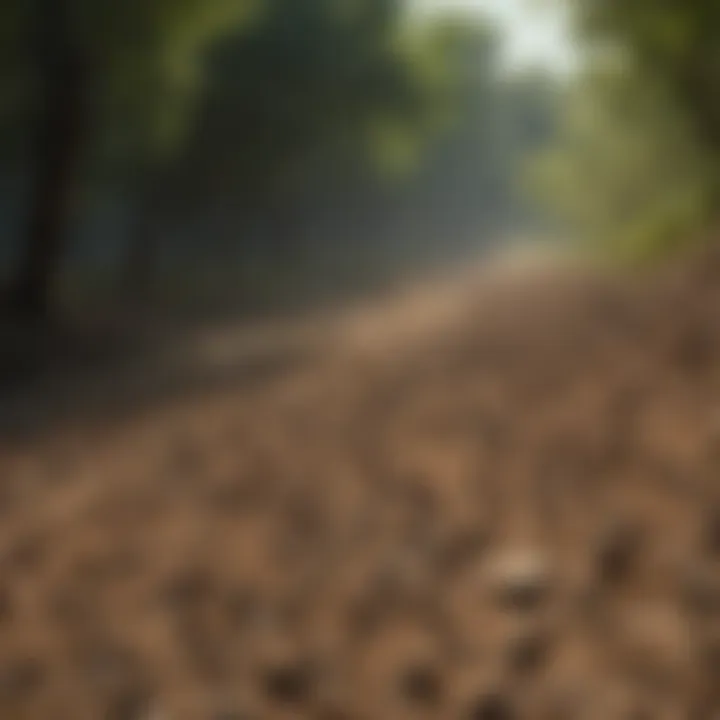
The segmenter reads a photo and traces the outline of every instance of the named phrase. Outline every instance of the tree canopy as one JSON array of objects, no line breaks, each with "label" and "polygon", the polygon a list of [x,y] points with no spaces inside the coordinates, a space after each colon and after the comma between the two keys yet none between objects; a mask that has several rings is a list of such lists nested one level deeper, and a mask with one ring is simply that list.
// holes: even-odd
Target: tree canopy
[{"label": "tree canopy", "polygon": [[713,220],[720,182],[720,6],[715,2],[673,0],[625,2],[618,0],[592,0],[572,5],[578,41],[586,50],[583,70],[573,80],[560,117],[558,139],[533,162],[529,175],[537,196],[571,238],[588,240],[590,247],[612,257],[638,260],[662,256],[703,235],[702,230]]},{"label": "tree canopy", "polygon": [[449,17],[427,24],[410,22],[401,0],[187,0],[13,0],[0,8],[0,73],[4,82],[0,110],[8,139],[1,176],[24,199],[27,221],[17,232],[15,267],[8,270],[18,304],[39,315],[53,304],[54,288],[62,275],[77,290],[76,276],[61,273],[80,237],[93,256],[114,256],[115,272],[125,261],[133,292],[140,280],[158,286],[157,266],[186,262],[197,277],[201,258],[219,268],[255,267],[259,256],[279,279],[282,264],[305,262],[319,267],[321,258],[342,256],[350,269],[367,262],[390,265],[389,256],[420,257],[431,245],[461,248],[482,234],[493,234],[519,210],[514,178],[521,153],[546,141],[552,123],[546,84],[536,78],[509,82],[497,73],[498,38],[487,23]]}]

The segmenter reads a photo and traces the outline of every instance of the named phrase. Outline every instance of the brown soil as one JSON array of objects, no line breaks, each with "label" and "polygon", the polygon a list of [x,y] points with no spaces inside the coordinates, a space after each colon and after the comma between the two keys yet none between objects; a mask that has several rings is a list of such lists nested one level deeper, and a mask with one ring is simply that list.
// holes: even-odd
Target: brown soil
[{"label": "brown soil", "polygon": [[505,269],[491,278],[418,291],[308,332],[306,360],[266,378],[174,401],[104,427],[69,426],[42,440],[7,442],[0,451],[0,718],[11,720],[233,720],[257,718],[372,719],[434,718],[499,719],[713,718],[720,701],[720,274],[710,261],[653,281],[611,280],[572,270]]}]

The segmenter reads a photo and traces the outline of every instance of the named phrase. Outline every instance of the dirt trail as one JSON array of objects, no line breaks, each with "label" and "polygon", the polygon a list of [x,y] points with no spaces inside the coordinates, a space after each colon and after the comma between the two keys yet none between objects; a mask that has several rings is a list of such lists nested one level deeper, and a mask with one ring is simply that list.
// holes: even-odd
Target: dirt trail
[{"label": "dirt trail", "polygon": [[[36,720],[232,720],[252,718],[358,718],[568,719],[713,718],[720,704],[720,273],[709,259],[650,282],[611,280],[574,269],[517,264],[409,292],[391,301],[293,330],[304,361],[249,383],[227,385],[104,427],[69,427],[42,441],[4,444],[0,451],[0,718]],[[208,335],[194,360],[232,365],[242,341]],[[280,330],[258,338],[258,348],[289,337]]]}]

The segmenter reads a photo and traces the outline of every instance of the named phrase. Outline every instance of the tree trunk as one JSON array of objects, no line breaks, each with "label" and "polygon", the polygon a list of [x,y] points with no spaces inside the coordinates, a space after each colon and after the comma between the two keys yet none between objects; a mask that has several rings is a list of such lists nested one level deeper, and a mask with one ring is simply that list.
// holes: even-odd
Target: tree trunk
[{"label": "tree trunk", "polygon": [[64,248],[65,236],[70,217],[74,182],[81,154],[86,107],[86,83],[84,62],[79,50],[74,44],[67,0],[37,0],[38,38],[37,55],[40,79],[37,137],[35,151],[35,175],[24,248],[21,255],[12,293],[14,310],[28,321],[42,321],[48,318],[53,305],[54,287]]}]

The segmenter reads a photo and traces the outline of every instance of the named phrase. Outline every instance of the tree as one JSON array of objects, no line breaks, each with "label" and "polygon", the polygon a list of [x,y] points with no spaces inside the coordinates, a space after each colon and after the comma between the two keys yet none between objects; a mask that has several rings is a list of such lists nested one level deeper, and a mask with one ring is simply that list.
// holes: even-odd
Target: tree
[{"label": "tree", "polygon": [[625,65],[621,73],[614,63],[607,65],[596,64],[575,82],[567,97],[561,118],[559,139],[532,162],[530,174],[536,195],[554,215],[561,229],[576,241],[584,240],[588,247],[611,257],[634,261],[650,259],[688,241],[693,232],[703,223],[709,209],[712,165],[683,113],[679,111],[662,83],[652,82],[644,74],[632,74]]},{"label": "tree", "polygon": [[[411,264],[442,237],[449,254],[469,245],[460,237],[491,233],[517,209],[512,179],[521,148],[537,145],[546,131],[545,84],[533,81],[506,83],[496,77],[497,39],[485,24],[453,19],[430,25],[408,23],[401,0],[106,0],[62,0],[68,14],[68,35],[85,68],[78,114],[80,128],[55,198],[62,211],[52,225],[52,254],[37,242],[24,244],[25,261],[45,268],[26,287],[21,305],[38,317],[50,305],[53,280],[66,248],[62,239],[68,227],[72,181],[102,197],[120,198],[136,220],[125,258],[125,283],[136,297],[143,288],[162,287],[159,265],[171,256],[197,274],[200,260],[225,269],[232,264],[253,266],[260,257],[280,278],[279,263],[298,276],[305,257],[347,259],[349,270],[394,256]],[[45,76],[35,56],[25,57],[18,42],[5,61],[0,47],[0,71],[19,79],[21,64],[39,79]],[[43,18],[36,0],[15,0],[14,25],[27,27]],[[54,117],[34,112],[57,131]],[[94,242],[101,247],[104,239],[96,232]],[[174,268],[162,267],[166,278]]]},{"label": "tree", "polygon": [[399,4],[394,0],[376,0],[360,3],[339,3],[326,0],[269,0],[250,32],[229,37],[212,49],[207,64],[209,81],[200,106],[198,120],[176,160],[154,206],[167,225],[187,226],[188,217],[208,218],[218,238],[218,218],[225,218],[226,234],[236,247],[253,242],[247,228],[260,219],[264,226],[265,253],[288,258],[302,251],[303,228],[312,222],[312,215],[351,177],[361,175],[375,184],[379,173],[390,172],[390,143],[402,142],[405,162],[418,155],[428,131],[426,119],[434,103],[411,53]]},{"label": "tree", "polygon": [[33,317],[44,314],[47,308],[50,278],[57,264],[61,250],[61,232],[67,222],[72,190],[71,181],[76,169],[86,113],[87,65],[73,34],[69,7],[65,0],[39,0],[35,15],[36,29],[34,36],[39,80],[38,107],[40,118],[37,129],[36,150],[36,174],[27,233],[27,252],[23,255],[13,291],[13,301],[18,311]]},{"label": "tree", "polygon": [[720,192],[720,6],[712,0],[688,3],[683,0],[622,2],[618,0],[591,0],[572,5],[580,42],[585,48],[585,71],[575,79],[561,118],[560,140],[537,160],[530,174],[536,191],[567,233],[615,259],[647,260],[687,244],[708,223]]},{"label": "tree", "polygon": [[341,265],[350,273],[365,265],[369,274],[395,263],[408,267],[429,261],[432,254],[446,259],[475,248],[521,214],[514,179],[522,154],[544,142],[554,120],[552,81],[536,76],[505,81],[496,75],[497,38],[488,24],[455,18],[420,26],[406,23],[394,3],[387,0],[349,5],[312,0],[299,5],[291,0],[272,0],[251,32],[219,42],[208,58],[208,82],[194,127],[161,188],[156,208],[173,250],[226,269],[231,265],[268,266],[267,275],[283,283],[319,268]]},{"label": "tree", "polygon": [[117,156],[132,148],[140,153],[148,147],[168,149],[190,116],[191,105],[200,85],[198,61],[204,46],[224,30],[235,25],[248,6],[247,0],[112,0],[100,4],[89,0],[16,0],[3,9],[4,30],[12,37],[33,37],[32,53],[20,53],[18,44],[10,43],[13,52],[6,52],[2,70],[13,88],[30,78],[26,100],[37,131],[34,152],[34,175],[27,229],[12,292],[13,307],[26,318],[41,319],[50,311],[55,278],[62,258],[72,205],[84,152],[95,138],[93,130],[103,127],[101,146]]},{"label": "tree", "polygon": [[689,117],[700,140],[709,147],[716,156],[720,154],[720,5],[714,0],[638,0],[631,2],[620,0],[592,0],[576,5],[580,27],[588,41],[611,44],[624,50],[633,62],[637,62],[643,74],[662,80],[669,91],[671,98]]},{"label": "tree", "polygon": [[304,183],[306,170],[321,156],[358,153],[378,121],[399,122],[408,133],[421,116],[422,93],[410,65],[397,46],[400,21],[395,0],[374,0],[364,3],[331,3],[326,0],[308,0],[300,4],[291,0],[270,0],[261,20],[247,36],[230,38],[215,49],[209,62],[212,79],[202,105],[199,122],[177,164],[177,177],[188,182],[182,189],[184,201],[200,205],[220,195],[266,192],[292,186],[295,178]]}]

